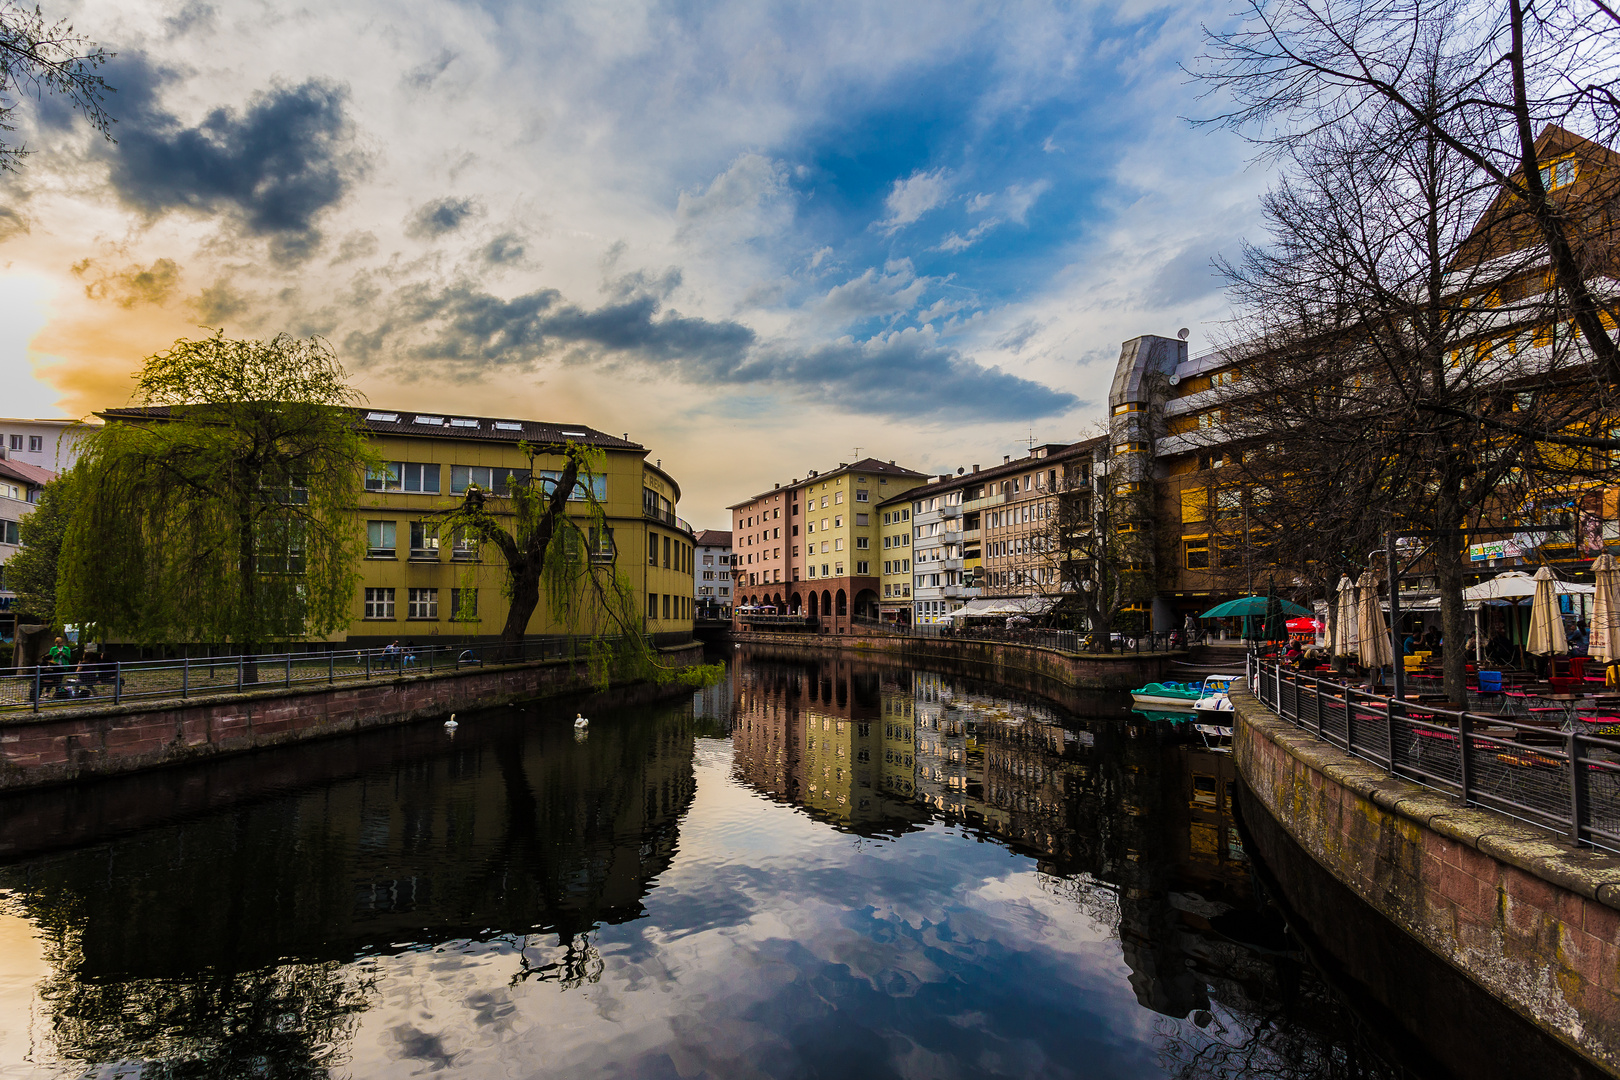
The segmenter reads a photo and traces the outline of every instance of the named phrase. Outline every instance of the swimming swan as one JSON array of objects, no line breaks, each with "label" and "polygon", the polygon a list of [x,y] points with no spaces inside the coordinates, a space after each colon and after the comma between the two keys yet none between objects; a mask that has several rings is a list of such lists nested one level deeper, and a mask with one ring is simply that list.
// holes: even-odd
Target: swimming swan
[{"label": "swimming swan", "polygon": [[445,721],[444,728],[449,731],[455,731],[459,726],[455,718],[456,714],[452,714],[449,720]]},{"label": "swimming swan", "polygon": [[589,724],[589,720],[580,714],[576,714],[576,719],[574,723],[575,730],[583,730],[587,728]]}]

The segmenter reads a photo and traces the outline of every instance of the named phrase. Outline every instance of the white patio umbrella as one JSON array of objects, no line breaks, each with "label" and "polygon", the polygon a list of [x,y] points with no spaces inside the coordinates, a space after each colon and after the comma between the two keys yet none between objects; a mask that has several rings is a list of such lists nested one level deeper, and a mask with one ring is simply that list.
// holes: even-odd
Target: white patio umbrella
[{"label": "white patio umbrella", "polygon": [[1395,660],[1388,630],[1378,598],[1378,577],[1370,567],[1364,572],[1359,581],[1360,594],[1357,609],[1357,653],[1361,663],[1371,669],[1394,665]]},{"label": "white patio umbrella", "polygon": [[1595,577],[1595,592],[1589,644],[1589,654],[1607,666],[1620,657],[1620,564],[1612,555],[1604,554],[1594,560],[1592,567]]},{"label": "white patio umbrella", "polygon": [[1355,598],[1355,585],[1351,578],[1345,573],[1338,586],[1334,632],[1335,638],[1333,654],[1348,656],[1357,655],[1357,614]]},{"label": "white patio umbrella", "polygon": [[1525,647],[1527,652],[1537,655],[1545,656],[1566,654],[1568,650],[1562,617],[1555,589],[1555,579],[1550,568],[1543,565],[1534,576],[1535,589],[1532,601],[1530,626]]}]

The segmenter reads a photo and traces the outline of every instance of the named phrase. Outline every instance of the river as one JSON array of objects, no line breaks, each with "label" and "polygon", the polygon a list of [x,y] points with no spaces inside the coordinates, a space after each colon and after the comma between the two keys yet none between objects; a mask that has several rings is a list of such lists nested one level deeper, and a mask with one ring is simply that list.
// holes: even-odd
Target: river
[{"label": "river", "polygon": [[735,660],[724,683],[673,705],[605,711],[576,734],[571,706],[547,703],[462,716],[455,733],[427,723],[3,801],[0,877],[0,1077],[525,1077],[1407,1077],[1431,1074],[1422,1056],[1385,1043],[1314,965],[1257,883],[1234,811],[1232,759],[1190,728],[1130,713],[1128,697],[1101,694],[1081,716],[966,680],[892,667]]}]

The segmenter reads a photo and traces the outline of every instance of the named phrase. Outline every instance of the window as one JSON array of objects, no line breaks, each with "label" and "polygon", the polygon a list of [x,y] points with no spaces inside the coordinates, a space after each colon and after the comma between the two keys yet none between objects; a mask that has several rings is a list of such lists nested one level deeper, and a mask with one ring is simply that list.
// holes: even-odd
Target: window
[{"label": "window", "polygon": [[513,431],[523,431],[523,425],[517,422],[503,421],[494,421],[493,426],[496,430]]},{"label": "window", "polygon": [[834,498],[833,500],[835,505],[842,504],[844,500],[843,496],[843,492],[839,491],[834,494]]},{"label": "window", "polygon": [[507,495],[512,485],[524,482],[529,478],[529,470],[501,467],[451,465],[451,493],[462,494],[475,484],[482,490],[497,495]]},{"label": "window", "polygon": [[823,578],[830,576],[828,564],[820,564],[821,574]]},{"label": "window", "polygon": [[838,515],[834,519],[834,528],[843,528],[843,515]]},{"label": "window", "polygon": [[855,502],[864,503],[869,501],[869,492],[865,490],[857,490],[855,494]]},{"label": "window", "polygon": [[459,561],[478,561],[478,540],[474,537],[469,537],[460,529],[456,529],[452,537],[452,560]]},{"label": "window", "polygon": [[368,536],[368,558],[391,558],[395,556],[396,544],[396,525],[394,521],[373,520],[367,522]]},{"label": "window", "polygon": [[[574,492],[569,496],[569,501],[587,501],[587,484],[589,496],[594,497],[598,502],[605,501],[607,496],[605,476],[577,477]],[[549,496],[561,474],[559,471],[543,470],[539,474],[542,480],[542,491]],[[663,500],[663,508],[667,509],[667,500]]]},{"label": "window", "polygon": [[657,566],[658,547],[659,534],[649,531],[648,536],[648,566]]},{"label": "window", "polygon": [[1185,557],[1184,562],[1185,567],[1189,569],[1208,569],[1210,565],[1209,558],[1209,542],[1207,537],[1191,538],[1184,540]]},{"label": "window", "polygon": [[840,551],[844,550],[844,541],[842,537],[835,539],[833,549],[835,551]]},{"label": "window", "polygon": [[828,508],[828,497],[824,495],[820,499],[820,508]]},{"label": "window", "polygon": [[367,413],[366,418],[369,421],[373,421],[393,423],[398,421],[398,413],[373,411]]},{"label": "window", "polygon": [[662,618],[667,620],[671,618],[671,594],[663,594],[662,599]]},{"label": "window", "polygon": [[365,482],[365,488],[369,491],[401,491],[401,480],[402,462],[388,462],[382,464],[379,468],[369,469]]},{"label": "window", "polygon": [[394,609],[394,600],[395,590],[391,588],[365,588],[365,610],[364,619],[391,619],[395,618]]},{"label": "window", "polygon": [[589,526],[587,537],[591,561],[597,563],[613,563],[616,553],[612,528],[593,526]]},{"label": "window", "polygon": [[460,428],[465,428],[476,429],[480,426],[478,421],[474,419],[460,418],[452,418],[450,421],[450,426]]},{"label": "window", "polygon": [[856,564],[856,575],[870,575],[870,563],[866,561],[858,561]]},{"label": "window", "polygon": [[855,541],[855,547],[858,549],[869,549],[870,545],[870,538],[865,536],[858,536]]},{"label": "window", "polygon": [[902,509],[901,514],[900,520],[904,521],[909,520],[909,516],[910,512],[909,509]]},{"label": "window", "polygon": [[1573,182],[1577,174],[1577,166],[1573,158],[1565,158],[1545,165],[1539,170],[1543,188],[1549,192],[1563,187]]},{"label": "window", "polygon": [[42,446],[43,440],[42,436],[29,436],[28,443],[28,448],[30,452],[37,453],[42,452]]},{"label": "window", "polygon": [[20,545],[19,522],[0,519],[0,542],[15,546]]},{"label": "window", "polygon": [[407,492],[440,493],[440,468],[438,464],[425,464],[405,463],[402,470],[403,490]]},{"label": "window", "polygon": [[416,558],[428,558],[437,559],[439,547],[439,528],[437,523],[415,521],[411,523],[411,557]]},{"label": "window", "polygon": [[671,561],[672,538],[667,535],[663,537],[663,568],[671,568]]},{"label": "window", "polygon": [[409,588],[408,593],[408,619],[438,619],[438,590],[434,588]]},{"label": "window", "polygon": [[478,591],[475,587],[470,589],[454,588],[451,591],[451,621],[471,622],[478,621]]},{"label": "window", "polygon": [[654,593],[648,593],[648,606],[647,617],[655,620],[658,616],[658,594]]},{"label": "window", "polygon": [[21,451],[23,446],[23,436],[14,434],[9,436],[9,446],[11,450]]}]

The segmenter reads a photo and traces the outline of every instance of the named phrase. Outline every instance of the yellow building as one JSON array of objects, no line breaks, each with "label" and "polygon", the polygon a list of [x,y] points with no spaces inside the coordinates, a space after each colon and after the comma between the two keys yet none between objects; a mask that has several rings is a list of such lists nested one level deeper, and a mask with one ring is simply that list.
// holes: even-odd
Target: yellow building
[{"label": "yellow building", "polygon": [[[592,560],[613,565],[630,582],[645,630],[661,642],[689,639],[692,628],[694,533],[674,512],[681,491],[672,477],[647,460],[644,446],[579,425],[370,409],[361,420],[387,465],[366,479],[366,492],[355,514],[368,539],[348,634],[335,637],[359,645],[385,644],[396,639],[426,645],[441,637],[455,641],[498,638],[509,611],[502,587],[508,573],[500,555],[462,536],[442,535],[434,514],[454,507],[472,483],[487,492],[497,518],[511,477],[528,472],[531,460],[519,450],[519,440],[550,445],[570,441],[603,450],[605,460],[591,484],[606,513],[606,534],[590,528]],[[566,634],[570,629],[548,609],[543,596],[526,632],[533,636]],[[542,477],[562,471],[562,455],[542,455],[532,462]],[[582,487],[576,516],[588,517]]]},{"label": "yellow building", "polygon": [[911,624],[911,585],[912,581],[911,548],[911,511],[909,503],[883,506],[879,508],[882,579],[880,610],[883,621]]}]

